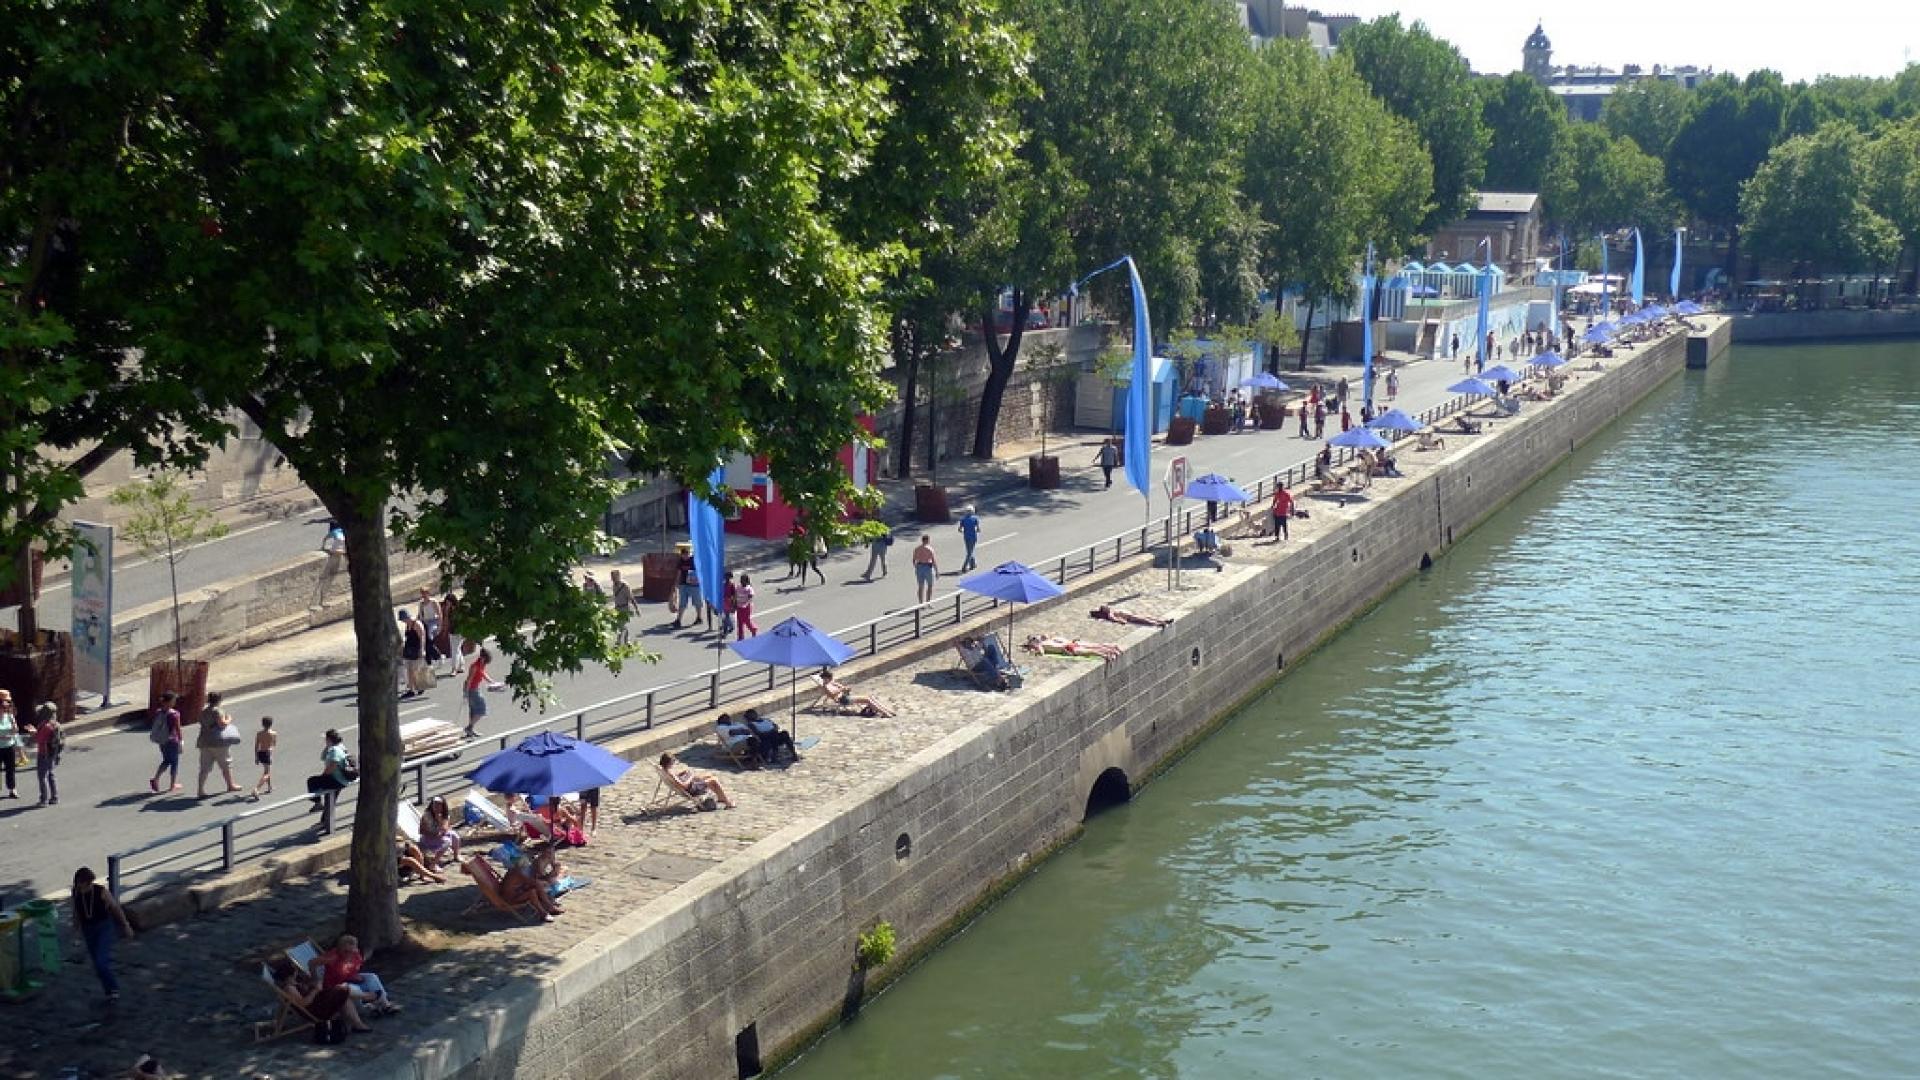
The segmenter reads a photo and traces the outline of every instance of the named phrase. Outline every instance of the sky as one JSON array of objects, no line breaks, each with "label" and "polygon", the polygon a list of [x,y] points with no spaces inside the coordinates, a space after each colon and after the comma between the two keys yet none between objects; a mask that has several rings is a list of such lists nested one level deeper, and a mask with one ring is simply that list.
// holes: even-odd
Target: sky
[{"label": "sky", "polygon": [[1789,82],[1813,79],[1823,74],[1890,76],[1920,58],[1920,0],[1856,0],[1846,3],[1789,3],[1778,0],[1598,0],[1573,5],[1554,5],[1534,0],[1311,0],[1287,5],[1314,8],[1328,14],[1354,14],[1366,18],[1399,12],[1405,22],[1418,19],[1465,54],[1476,72],[1501,73],[1520,69],[1522,44],[1538,21],[1552,42],[1554,64],[1599,64],[1616,69],[1627,63],[1701,66],[1738,74],[1765,67],[1780,71]]}]

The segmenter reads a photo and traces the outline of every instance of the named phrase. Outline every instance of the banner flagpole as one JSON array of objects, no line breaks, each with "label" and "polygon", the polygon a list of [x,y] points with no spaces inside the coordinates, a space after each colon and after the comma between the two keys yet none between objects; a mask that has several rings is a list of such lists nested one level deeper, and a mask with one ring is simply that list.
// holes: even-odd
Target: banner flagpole
[{"label": "banner flagpole", "polygon": [[1361,305],[1363,368],[1363,411],[1370,413],[1374,399],[1374,377],[1372,327],[1372,311],[1374,287],[1373,265],[1374,255],[1374,244],[1368,243],[1361,284]]}]

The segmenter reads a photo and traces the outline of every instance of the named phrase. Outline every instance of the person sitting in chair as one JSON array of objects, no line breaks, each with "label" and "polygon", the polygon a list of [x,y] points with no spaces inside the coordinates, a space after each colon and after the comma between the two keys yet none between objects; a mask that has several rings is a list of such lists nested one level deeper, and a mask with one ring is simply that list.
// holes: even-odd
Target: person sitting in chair
[{"label": "person sitting in chair", "polygon": [[718,735],[729,752],[742,755],[748,768],[757,768],[771,759],[763,751],[760,741],[750,727],[745,722],[736,722],[729,713],[721,713],[716,719],[715,724]]},{"label": "person sitting in chair", "polygon": [[850,710],[867,717],[893,717],[895,713],[870,696],[854,694],[850,688],[833,678],[830,669],[822,668],[815,676],[815,681],[825,695],[842,710]]},{"label": "person sitting in chair", "polygon": [[1171,625],[1174,620],[1138,614],[1127,610],[1104,604],[1090,612],[1090,618],[1122,624],[1138,625],[1159,628]]},{"label": "person sitting in chair", "polygon": [[1213,558],[1218,556],[1220,544],[1219,538],[1212,525],[1208,524],[1204,526],[1194,534],[1196,553],[1202,556]]},{"label": "person sitting in chair", "polygon": [[764,762],[773,763],[779,751],[783,746],[794,762],[801,760],[792,735],[778,727],[776,722],[761,717],[756,708],[747,708],[743,718],[743,725],[754,735],[756,752]]},{"label": "person sitting in chair", "polygon": [[732,809],[735,805],[714,776],[710,774],[695,774],[670,753],[663,753],[658,760],[658,766],[680,790],[698,800],[710,792],[719,805]]}]

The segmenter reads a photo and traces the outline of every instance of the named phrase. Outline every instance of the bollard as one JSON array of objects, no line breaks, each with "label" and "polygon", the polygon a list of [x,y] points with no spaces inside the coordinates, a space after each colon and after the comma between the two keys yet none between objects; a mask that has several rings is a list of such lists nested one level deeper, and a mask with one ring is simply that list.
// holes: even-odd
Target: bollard
[{"label": "bollard", "polygon": [[121,855],[109,855],[108,860],[108,890],[113,893],[117,899],[120,893],[121,885]]}]

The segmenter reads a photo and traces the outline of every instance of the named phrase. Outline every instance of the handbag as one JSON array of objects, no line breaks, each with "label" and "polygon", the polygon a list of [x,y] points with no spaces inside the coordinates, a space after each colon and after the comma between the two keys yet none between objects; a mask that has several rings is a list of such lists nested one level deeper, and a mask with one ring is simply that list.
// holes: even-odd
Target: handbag
[{"label": "handbag", "polygon": [[360,777],[360,770],[354,756],[349,753],[341,771],[347,782],[356,782]]}]

